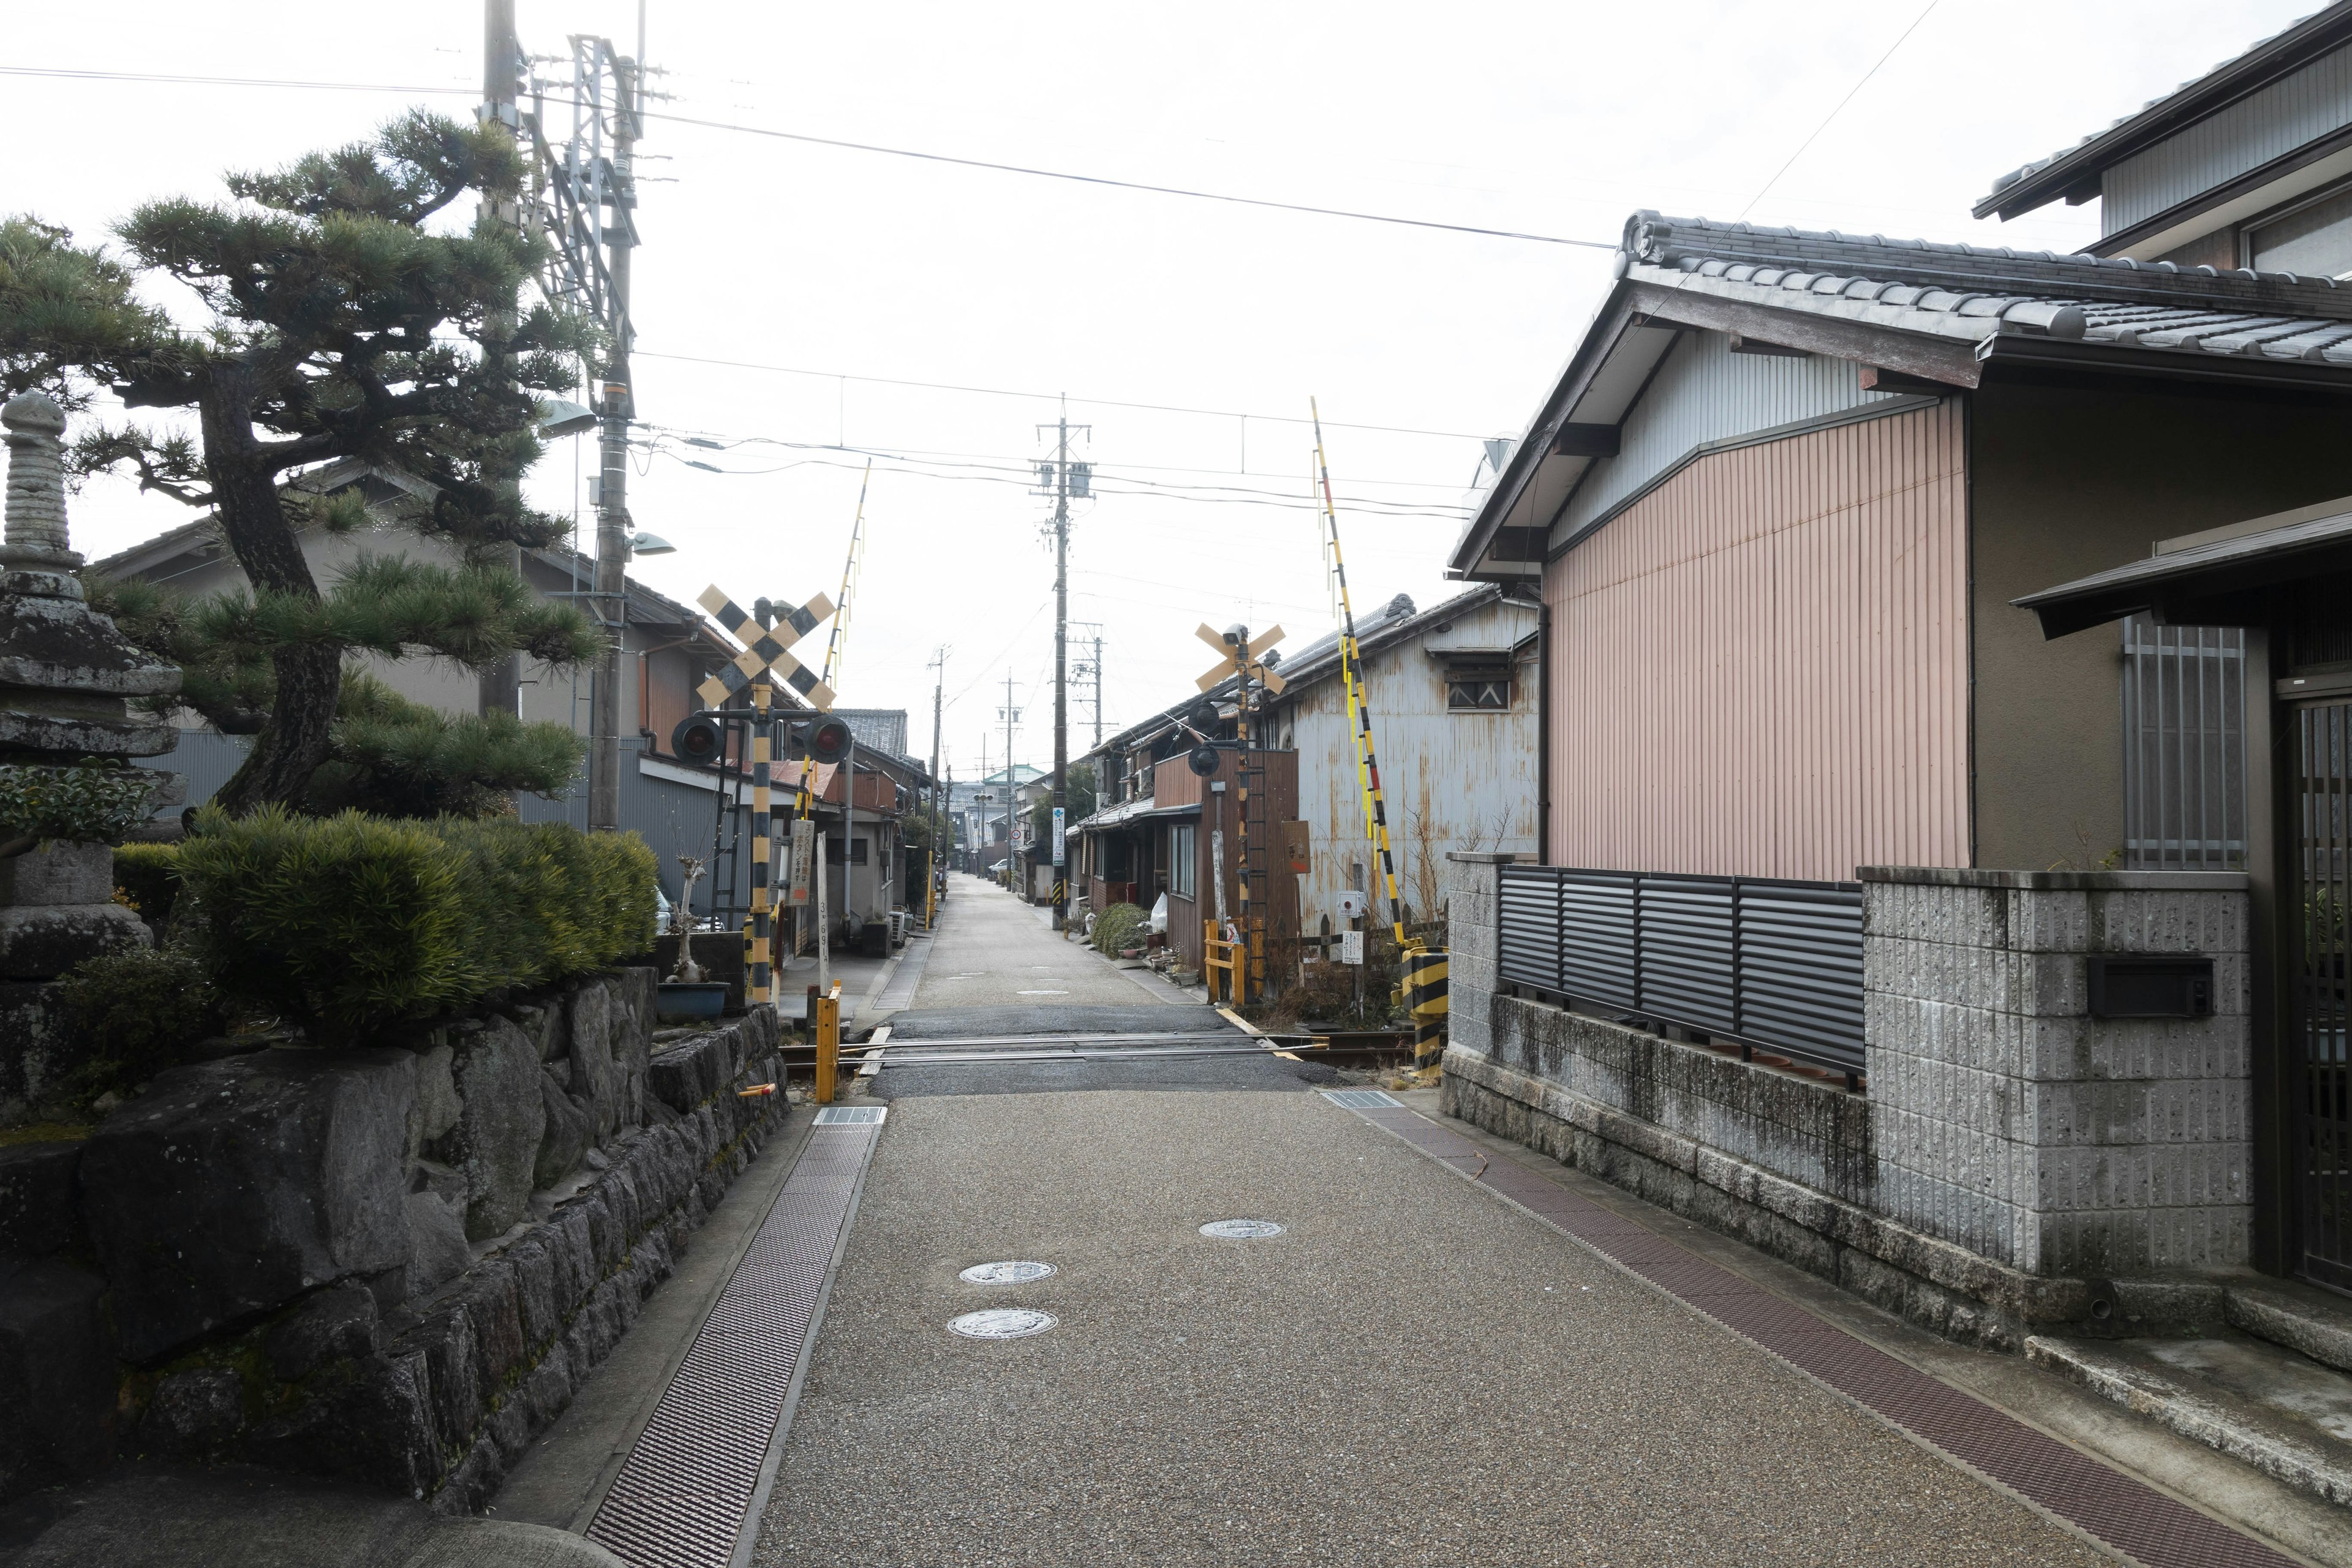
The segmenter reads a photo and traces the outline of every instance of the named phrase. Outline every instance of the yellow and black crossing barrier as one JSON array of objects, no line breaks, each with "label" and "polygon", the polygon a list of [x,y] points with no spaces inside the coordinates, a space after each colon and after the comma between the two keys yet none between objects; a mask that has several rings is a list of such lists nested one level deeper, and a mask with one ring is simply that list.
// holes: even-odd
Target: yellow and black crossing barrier
[{"label": "yellow and black crossing barrier", "polygon": [[1448,952],[1442,949],[1412,949],[1402,954],[1402,999],[1412,1021],[1414,1032],[1414,1066],[1417,1070],[1434,1066],[1442,1055],[1448,1012]]}]

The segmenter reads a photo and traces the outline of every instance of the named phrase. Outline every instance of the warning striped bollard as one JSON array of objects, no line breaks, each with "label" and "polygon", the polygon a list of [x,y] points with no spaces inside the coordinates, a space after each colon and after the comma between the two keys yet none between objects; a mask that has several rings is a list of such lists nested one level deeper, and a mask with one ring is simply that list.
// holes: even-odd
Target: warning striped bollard
[{"label": "warning striped bollard", "polygon": [[1414,1028],[1414,1064],[1417,1069],[1433,1065],[1442,1054],[1448,1011],[1448,952],[1441,949],[1424,949],[1403,953],[1402,997]]}]

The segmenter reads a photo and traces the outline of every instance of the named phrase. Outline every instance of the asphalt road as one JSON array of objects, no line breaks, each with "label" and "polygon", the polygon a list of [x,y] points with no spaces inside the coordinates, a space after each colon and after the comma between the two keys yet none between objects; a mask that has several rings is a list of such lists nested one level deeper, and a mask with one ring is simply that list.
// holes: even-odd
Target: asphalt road
[{"label": "asphalt road", "polygon": [[[753,1561],[764,1567],[878,1564],[1523,1564],[2086,1565],[2109,1561],[2076,1538],[1877,1424],[1783,1365],[1303,1088],[1291,1093],[1108,1091],[902,1098],[877,1150]],[[982,1342],[947,1331],[958,1313],[997,1307],[1040,1307],[1060,1321],[1035,1338]],[[997,1259],[1044,1259],[1059,1272],[1029,1286],[971,1286],[957,1270]],[[1288,1228],[1270,1240],[1215,1241],[1196,1227],[1228,1216],[1274,1219]]]},{"label": "asphalt road", "polygon": [[[1168,1002],[1165,988],[1148,985],[1082,945],[1054,934],[1041,911],[979,879],[951,876],[949,901],[911,1008],[892,1015],[889,1045],[917,1047],[899,1059],[912,1059],[926,1041],[1048,1034],[1160,1033],[1221,1036],[1229,1047],[1248,1047],[1250,1037],[1205,1005]],[[1245,1055],[1172,1055],[1167,1047],[1199,1047],[1212,1041],[1184,1040],[1156,1050],[1126,1050],[1078,1042],[1076,1054],[1059,1059],[886,1067],[870,1084],[878,1099],[1118,1089],[1293,1090],[1338,1081],[1330,1068],[1261,1052]],[[1032,1046],[1018,1052],[1032,1057],[1051,1047]]]}]

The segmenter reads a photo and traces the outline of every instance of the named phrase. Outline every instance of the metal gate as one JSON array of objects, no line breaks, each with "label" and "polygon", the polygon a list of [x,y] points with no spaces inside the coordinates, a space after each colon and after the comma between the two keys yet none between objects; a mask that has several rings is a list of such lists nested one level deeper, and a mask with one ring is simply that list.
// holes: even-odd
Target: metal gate
[{"label": "metal gate", "polygon": [[2300,1232],[2303,1272],[2316,1281],[2352,1289],[2352,1104],[2347,1104],[2347,1025],[2352,1023],[2352,998],[2347,998],[2347,907],[2352,907],[2352,701],[2311,703],[2291,710],[2298,747],[2294,812],[2297,832],[2290,957],[2296,1040],[2300,1046],[2302,1078]]}]

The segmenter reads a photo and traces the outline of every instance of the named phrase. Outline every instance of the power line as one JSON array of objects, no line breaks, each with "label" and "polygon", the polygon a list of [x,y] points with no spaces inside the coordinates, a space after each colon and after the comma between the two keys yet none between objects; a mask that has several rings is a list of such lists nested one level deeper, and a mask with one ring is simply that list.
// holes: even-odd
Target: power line
[{"label": "power line", "polygon": [[[976,159],[933,152],[894,147],[641,109],[638,118],[775,140],[1097,186],[1367,222],[1534,243],[1615,251],[1617,242],[1588,240],[1259,198]],[[473,89],[410,85],[348,83],[284,79],[257,79],[0,66],[0,74],[65,79],[117,80],[191,85],[474,95]]]},{"label": "power line", "polygon": [[[1309,422],[1300,417],[999,388],[864,375],[757,363],[638,350],[634,356],[833,380],[1054,402],[1068,401],[1073,404],[1263,422],[1304,425]],[[1488,437],[1467,432],[1328,421],[1324,427],[1482,441]]]},{"label": "power line", "polygon": [[1905,30],[1821,121],[1814,130],[1740,211],[1736,221],[1742,220],[1822,133],[1829,125],[1935,9],[1938,0],[1928,0],[1927,4]]}]

